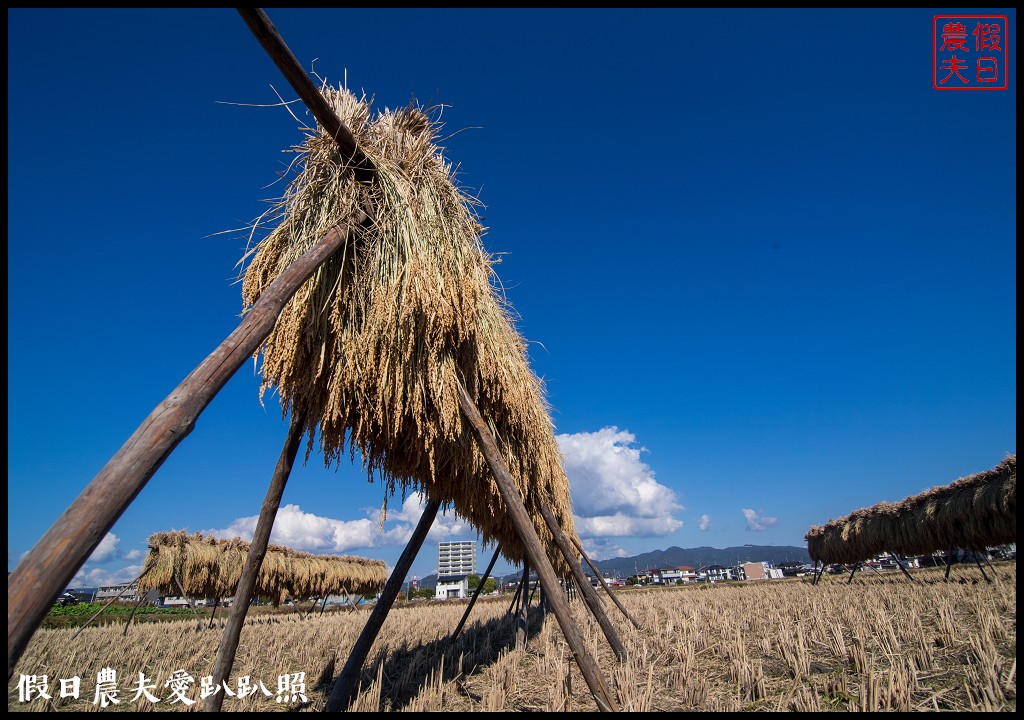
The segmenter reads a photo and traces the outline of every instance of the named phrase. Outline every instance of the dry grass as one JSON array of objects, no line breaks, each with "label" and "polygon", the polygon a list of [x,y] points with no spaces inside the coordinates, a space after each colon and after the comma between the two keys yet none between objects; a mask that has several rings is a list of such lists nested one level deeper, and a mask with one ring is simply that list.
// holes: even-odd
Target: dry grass
[{"label": "dry grass", "polygon": [[[708,586],[622,591],[620,597],[646,629],[638,633],[606,603],[630,653],[629,662],[619,665],[580,602],[572,604],[587,643],[625,709],[637,711],[741,711],[1014,710],[1016,701],[1016,565],[999,563],[994,584],[979,583],[964,570],[946,585],[940,568],[915,571],[916,584],[896,573],[863,576],[850,586],[839,575],[813,587],[803,580],[731,583]],[[352,709],[372,711],[588,711],[597,709],[553,619],[540,623],[536,612],[527,649],[513,650],[514,623],[507,615],[508,597],[478,604],[461,638],[453,645],[447,641],[465,606],[460,603],[411,603],[394,609],[364,668],[362,689]],[[90,710],[96,672],[107,665],[117,670],[125,700],[117,709],[155,709],[149,701],[126,702],[140,670],[161,690],[172,671],[183,668],[197,679],[210,671],[220,633],[197,630],[193,622],[134,628],[122,639],[119,628],[88,629],[72,644],[69,631],[38,631],[16,671],[58,678],[81,675],[85,699],[56,701],[59,709]],[[252,675],[275,693],[278,674],[306,672],[308,704],[288,707],[319,710],[326,697],[318,678],[337,673],[368,614],[360,611],[311,618],[263,617],[250,622],[243,634],[233,677]],[[285,707],[260,694],[242,701],[228,697],[224,710],[277,710]],[[18,703],[17,676],[9,685],[9,710],[47,710],[47,702]]]}]

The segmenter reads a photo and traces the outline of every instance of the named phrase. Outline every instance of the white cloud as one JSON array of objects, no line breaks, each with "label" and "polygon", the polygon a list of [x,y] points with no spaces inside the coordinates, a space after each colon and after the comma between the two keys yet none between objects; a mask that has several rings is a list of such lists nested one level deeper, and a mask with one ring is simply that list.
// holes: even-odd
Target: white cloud
[{"label": "white cloud", "polygon": [[617,545],[614,541],[604,538],[589,538],[583,540],[583,544],[589,558],[594,561],[605,560],[614,557],[626,557],[629,553],[625,550]]},{"label": "white cloud", "polygon": [[777,518],[764,515],[762,510],[760,514],[751,509],[743,508],[742,512],[746,520],[746,529],[749,531],[763,531],[777,523]]},{"label": "white cloud", "polygon": [[103,568],[92,568],[88,569],[86,564],[73,578],[68,587],[95,587],[121,584],[135,580],[141,573],[143,565],[129,565],[117,570],[110,570]]},{"label": "white cloud", "polygon": [[706,531],[710,528],[711,524],[711,520],[709,515],[705,514],[700,516],[698,528],[702,531]]},{"label": "white cloud", "polygon": [[133,561],[141,559],[143,556],[143,552],[138,549],[133,549],[124,555],[124,559]]},{"label": "white cloud", "polygon": [[101,563],[117,557],[117,546],[121,539],[110,531],[100,542],[87,561],[87,563]]},{"label": "white cloud", "polygon": [[[378,524],[368,518],[350,521],[338,520],[304,512],[299,505],[287,504],[279,509],[271,534],[271,542],[300,550],[342,552],[350,548],[361,547],[370,547],[377,544],[381,535],[378,531]],[[239,537],[248,541],[253,537],[258,515],[235,519],[227,528],[207,531],[219,537]]]},{"label": "white cloud", "polygon": [[636,446],[634,434],[607,426],[596,432],[557,435],[557,439],[569,479],[578,533],[585,537],[662,536],[676,531],[684,524],[672,514],[684,509],[673,490],[657,482],[652,469],[639,459],[644,449]]},{"label": "white cloud", "polygon": [[[477,531],[473,526],[449,509],[437,515],[427,535],[427,540],[431,542],[439,542],[455,539],[468,539],[477,537]],[[405,500],[400,510],[388,509],[387,514],[387,522],[399,521],[407,524],[404,538],[401,542],[406,544],[423,512],[425,505],[425,496],[418,491],[410,494]]]},{"label": "white cloud", "polygon": [[[388,508],[382,530],[379,508],[363,508],[364,518],[352,520],[343,520],[320,516],[302,511],[301,506],[290,504],[280,507],[271,535],[271,542],[300,550],[330,553],[344,553],[354,549],[407,544],[422,514],[424,505],[422,493],[415,492],[407,496],[399,508]],[[436,517],[427,538],[434,542],[454,538],[476,536],[476,532],[468,523],[449,511]],[[256,525],[257,515],[235,519],[225,528],[204,531],[219,537],[238,537],[251,541]]]},{"label": "white cloud", "polygon": [[676,531],[682,526],[682,522],[670,516],[665,516],[653,518],[633,517],[620,513],[609,516],[599,516],[582,518],[577,515],[575,519],[577,532],[583,537],[595,538],[602,537],[655,537],[668,535]]}]

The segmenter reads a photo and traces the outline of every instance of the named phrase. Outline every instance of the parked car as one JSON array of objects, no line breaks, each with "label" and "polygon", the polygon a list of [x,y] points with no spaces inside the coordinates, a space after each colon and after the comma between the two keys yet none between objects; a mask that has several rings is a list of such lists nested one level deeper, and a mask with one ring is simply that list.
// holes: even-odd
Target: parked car
[{"label": "parked car", "polygon": [[71,606],[79,604],[79,599],[70,593],[65,592],[56,599],[54,603],[55,606]]}]

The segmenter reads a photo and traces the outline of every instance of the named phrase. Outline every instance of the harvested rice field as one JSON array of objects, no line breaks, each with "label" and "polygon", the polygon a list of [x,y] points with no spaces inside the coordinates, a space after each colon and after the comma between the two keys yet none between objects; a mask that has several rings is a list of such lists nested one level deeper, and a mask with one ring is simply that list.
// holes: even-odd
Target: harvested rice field
[{"label": "harvested rice field", "polygon": [[[965,566],[954,568],[950,583],[942,583],[942,569],[917,570],[912,584],[898,573],[858,574],[850,585],[845,575],[826,576],[817,587],[808,578],[615,591],[644,629],[638,632],[606,599],[605,604],[628,650],[629,661],[619,664],[580,601],[570,603],[587,643],[625,711],[1014,711],[1016,706],[1016,563],[997,563],[991,585]],[[528,647],[514,649],[515,623],[509,614],[509,595],[478,602],[464,631],[454,645],[448,640],[466,605],[459,603],[411,603],[393,608],[364,668],[361,690],[351,711],[591,711],[597,709],[552,615],[543,621],[534,600]],[[221,634],[184,621],[132,627],[124,637],[120,625],[88,629],[72,640],[74,630],[37,631],[9,684],[9,710],[114,711],[195,710]],[[326,678],[337,674],[369,613],[361,610],[300,618],[296,614],[252,617],[244,631],[224,705],[226,711],[320,710],[326,701]],[[96,701],[97,676],[105,667],[115,671],[113,702]],[[45,674],[50,697],[21,701],[31,675],[37,691]],[[61,698],[62,680],[80,677],[79,696]],[[158,703],[140,691],[140,672],[148,691]]]}]

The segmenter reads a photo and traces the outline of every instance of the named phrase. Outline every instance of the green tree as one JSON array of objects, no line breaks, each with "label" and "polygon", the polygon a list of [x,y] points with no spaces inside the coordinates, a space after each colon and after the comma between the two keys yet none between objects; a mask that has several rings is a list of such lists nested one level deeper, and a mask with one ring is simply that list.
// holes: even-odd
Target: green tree
[{"label": "green tree", "polygon": [[473,590],[479,585],[480,579],[479,575],[475,574],[471,574],[467,575],[468,589]]},{"label": "green tree", "polygon": [[497,589],[498,583],[494,578],[487,578],[483,585],[482,594],[488,594],[492,593]]}]

